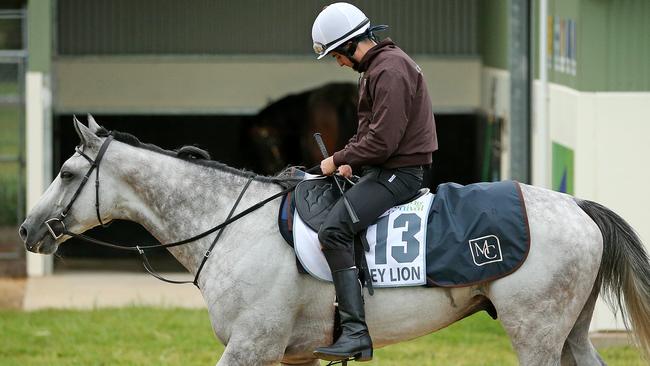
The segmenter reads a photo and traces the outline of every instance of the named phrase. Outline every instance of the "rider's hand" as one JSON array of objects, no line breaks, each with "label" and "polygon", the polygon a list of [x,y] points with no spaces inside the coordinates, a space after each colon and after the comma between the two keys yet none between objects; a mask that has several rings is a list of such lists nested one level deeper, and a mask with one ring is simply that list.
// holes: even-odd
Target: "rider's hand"
[{"label": "rider's hand", "polygon": [[338,167],[338,173],[342,176],[349,179],[350,178],[352,177],[352,169],[350,165],[342,165]]},{"label": "rider's hand", "polygon": [[333,174],[336,170],[336,165],[334,164],[333,157],[331,156],[321,161],[320,165],[322,173],[325,175],[329,175]]}]

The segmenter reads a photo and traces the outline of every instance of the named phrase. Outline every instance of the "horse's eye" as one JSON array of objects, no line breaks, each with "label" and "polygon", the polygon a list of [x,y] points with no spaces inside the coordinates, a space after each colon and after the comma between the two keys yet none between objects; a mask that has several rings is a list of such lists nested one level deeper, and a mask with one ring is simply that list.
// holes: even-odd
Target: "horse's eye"
[{"label": "horse's eye", "polygon": [[61,171],[60,176],[63,179],[69,179],[75,176],[74,175],[74,174],[69,171]]}]

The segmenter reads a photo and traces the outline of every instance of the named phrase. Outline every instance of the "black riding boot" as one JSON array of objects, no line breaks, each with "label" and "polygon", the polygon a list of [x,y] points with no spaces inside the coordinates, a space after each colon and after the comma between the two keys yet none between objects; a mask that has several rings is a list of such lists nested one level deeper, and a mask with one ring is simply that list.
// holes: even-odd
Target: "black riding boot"
[{"label": "black riding boot", "polygon": [[366,325],[364,307],[360,283],[358,279],[358,272],[356,267],[349,268],[335,271],[332,274],[338,301],[338,309],[340,316],[342,330],[342,334],[332,346],[328,347],[319,347],[314,351],[314,355],[320,359],[331,361],[354,359],[358,361],[370,361],[372,358],[372,341]]}]

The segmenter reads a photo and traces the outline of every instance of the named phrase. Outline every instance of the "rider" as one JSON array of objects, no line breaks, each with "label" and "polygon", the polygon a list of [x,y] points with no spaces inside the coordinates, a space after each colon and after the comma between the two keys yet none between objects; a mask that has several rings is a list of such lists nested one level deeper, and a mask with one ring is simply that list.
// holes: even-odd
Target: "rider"
[{"label": "rider", "polygon": [[343,149],[320,162],[322,174],[330,175],[336,172],[347,177],[352,176],[352,167],[362,169],[362,179],[345,193],[361,221],[354,225],[341,199],[336,203],[317,234],[333,277],[343,333],[333,346],[317,348],[314,353],[319,358],[333,361],[354,358],[363,362],[372,359],[372,343],[365,320],[361,287],[355,265],[353,243],[354,235],[367,227],[388,209],[414,196],[421,187],[424,169],[432,163],[432,153],[438,147],[431,102],[420,67],[388,38],[379,42],[372,32],[388,28],[384,26],[371,27],[369,20],[361,10],[350,4],[341,2],[326,6],[317,17],[312,28],[313,46],[319,60],[329,54],[336,59],[340,66],[347,66],[362,74],[359,81],[358,130]]}]

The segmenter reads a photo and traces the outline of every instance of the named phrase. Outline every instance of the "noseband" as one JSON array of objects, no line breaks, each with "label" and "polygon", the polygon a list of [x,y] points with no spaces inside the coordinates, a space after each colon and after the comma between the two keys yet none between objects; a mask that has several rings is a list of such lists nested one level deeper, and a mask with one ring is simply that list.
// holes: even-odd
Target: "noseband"
[{"label": "noseband", "polygon": [[[113,139],[113,135],[108,135],[101,146],[97,155],[94,160],[84,153],[79,145],[74,149],[90,163],[90,167],[80,183],[71,200],[65,208],[61,212],[58,217],[51,218],[45,221],[45,224],[49,232],[56,241],[68,232],[63,221],[66,217],[77,198],[86,184],[93,171],[96,173],[96,181],[95,186],[96,200],[95,204],[97,219],[102,227],[107,227],[109,224],[104,224],[100,216],[99,197],[99,186],[100,182],[99,177],[99,166],[106,151],[109,145]],[[60,226],[58,231],[53,225]]]}]

